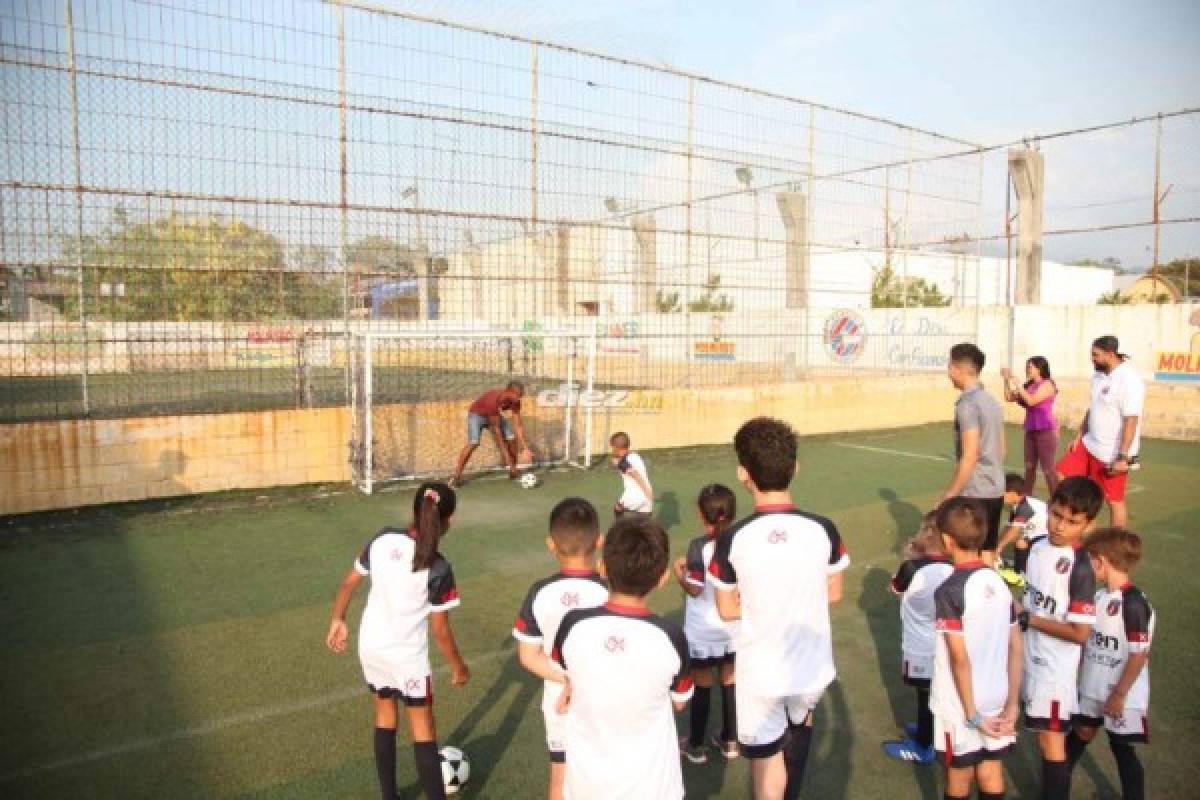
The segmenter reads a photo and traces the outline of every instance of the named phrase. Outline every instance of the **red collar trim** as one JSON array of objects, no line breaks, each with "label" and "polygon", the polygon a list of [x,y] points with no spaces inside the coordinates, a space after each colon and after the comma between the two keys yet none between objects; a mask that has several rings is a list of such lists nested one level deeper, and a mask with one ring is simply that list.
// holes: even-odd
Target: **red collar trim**
[{"label": "red collar trim", "polygon": [[796,507],[794,503],[781,503],[777,504],[771,504],[755,505],[755,511],[760,513],[767,512],[772,512],[793,511]]},{"label": "red collar trim", "polygon": [[1131,581],[1127,581],[1121,585],[1118,590],[1119,592],[1123,593],[1133,588],[1134,588]]},{"label": "red collar trim", "polygon": [[925,557],[933,561],[946,562],[950,561],[949,557],[942,554],[929,554],[925,556]]},{"label": "red collar trim", "polygon": [[644,607],[631,606],[609,602],[604,605],[605,609],[622,614],[636,616],[647,616],[651,613],[649,609]]},{"label": "red collar trim", "polygon": [[982,560],[972,560],[955,564],[955,569],[968,569],[982,567],[986,566]]},{"label": "red collar trim", "polygon": [[417,538],[417,529],[414,527],[410,527],[404,531],[406,535],[407,535],[415,541]]},{"label": "red collar trim", "polygon": [[586,569],[562,569],[560,571],[563,576],[570,577],[592,577],[597,575],[596,570]]}]

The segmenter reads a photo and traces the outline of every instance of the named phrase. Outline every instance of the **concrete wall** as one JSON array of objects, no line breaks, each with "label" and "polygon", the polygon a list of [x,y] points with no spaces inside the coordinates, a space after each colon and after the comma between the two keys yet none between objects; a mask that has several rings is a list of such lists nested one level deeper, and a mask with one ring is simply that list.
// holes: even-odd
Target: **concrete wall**
[{"label": "concrete wall", "polygon": [[[345,408],[119,420],[88,420],[0,425],[0,515],[213,491],[348,480],[349,413]],[[762,386],[634,391],[627,407],[595,411],[593,438],[594,452],[602,452],[610,432],[628,431],[642,449],[726,443],[744,419],[766,413],[789,420],[803,434],[880,429],[950,420],[955,394],[942,374],[896,377],[835,378]],[[448,433],[434,437],[416,466],[449,465],[461,442],[453,432],[461,429],[462,404],[439,403],[383,410],[383,438],[408,441],[406,425],[440,420]],[[1153,384],[1150,389],[1145,434],[1200,441],[1200,386]],[[1066,380],[1059,406],[1061,419],[1076,424],[1086,403],[1086,382]],[[998,375],[989,372],[984,381],[995,390],[999,386]],[[1008,406],[1009,420],[1019,422],[1020,409]]]}]

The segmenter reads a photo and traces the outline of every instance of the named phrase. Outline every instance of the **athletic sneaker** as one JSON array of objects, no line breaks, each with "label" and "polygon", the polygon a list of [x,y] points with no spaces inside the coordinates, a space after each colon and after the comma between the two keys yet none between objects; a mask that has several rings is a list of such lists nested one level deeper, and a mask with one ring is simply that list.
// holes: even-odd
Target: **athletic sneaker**
[{"label": "athletic sneaker", "polygon": [[711,738],[711,742],[726,759],[735,759],[739,757],[739,749],[737,740],[722,740],[718,734],[713,734]]},{"label": "athletic sneaker", "polygon": [[1019,589],[1023,589],[1026,582],[1024,576],[1010,566],[1002,564],[996,567],[996,571],[1005,582],[1011,587]]},{"label": "athletic sneaker", "polygon": [[693,747],[690,745],[688,737],[680,737],[679,742],[680,754],[693,764],[703,764],[707,763],[707,748],[703,745]]},{"label": "athletic sneaker", "polygon": [[904,740],[885,742],[882,747],[886,755],[898,760],[910,763],[925,765],[936,763],[936,752],[933,747],[923,748],[909,737]]}]

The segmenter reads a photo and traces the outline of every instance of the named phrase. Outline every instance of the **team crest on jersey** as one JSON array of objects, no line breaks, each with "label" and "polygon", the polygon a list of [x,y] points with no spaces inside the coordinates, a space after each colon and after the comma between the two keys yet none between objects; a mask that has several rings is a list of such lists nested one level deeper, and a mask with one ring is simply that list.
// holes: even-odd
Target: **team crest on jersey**
[{"label": "team crest on jersey", "polygon": [[1115,616],[1120,612],[1121,604],[1118,599],[1111,599],[1106,608],[1107,614],[1110,616]]},{"label": "team crest on jersey", "polygon": [[995,597],[996,593],[995,588],[990,585],[986,585],[983,590],[984,596],[989,599]]},{"label": "team crest on jersey", "polygon": [[417,679],[408,679],[405,684],[405,691],[407,695],[411,697],[416,696],[421,692],[421,681]]},{"label": "team crest on jersey", "polygon": [[625,648],[625,639],[615,636],[609,636],[606,640],[604,644],[606,650],[611,653],[624,652]]},{"label": "team crest on jersey", "polygon": [[1057,561],[1055,567],[1056,571],[1060,574],[1065,574],[1069,571],[1071,564],[1069,559],[1064,556]]},{"label": "team crest on jersey", "polygon": [[571,608],[579,607],[581,601],[579,593],[573,592],[564,592],[561,597],[561,604],[566,607]]},{"label": "team crest on jersey", "polygon": [[768,536],[767,539],[769,543],[774,544],[786,543],[788,538],[787,530],[777,529],[771,531]]},{"label": "team crest on jersey", "polygon": [[393,548],[390,553],[390,559],[394,561],[400,561],[404,558],[403,554],[399,548]]}]

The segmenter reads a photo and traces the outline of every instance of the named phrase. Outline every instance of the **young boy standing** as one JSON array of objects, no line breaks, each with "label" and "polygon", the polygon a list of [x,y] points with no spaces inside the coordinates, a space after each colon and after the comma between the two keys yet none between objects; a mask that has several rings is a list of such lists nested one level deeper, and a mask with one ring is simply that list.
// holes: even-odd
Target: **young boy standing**
[{"label": "young boy standing", "polygon": [[1091,634],[1095,619],[1095,577],[1090,559],[1082,549],[1084,536],[1091,528],[1104,502],[1103,489],[1086,477],[1068,477],[1058,484],[1049,503],[1048,535],[1031,542],[1025,574],[1026,586],[1020,623],[1025,632],[1025,673],[1022,693],[1027,727],[1037,732],[1042,759],[1042,800],[1066,800],[1070,792],[1070,769],[1067,761],[1066,740],[1078,703],[1078,670],[1082,646]]},{"label": "young boy standing", "polygon": [[839,533],[831,520],[795,509],[788,487],[796,471],[797,438],[790,426],[779,420],[760,416],[745,423],[734,436],[738,478],[754,497],[755,511],[718,536],[708,575],[715,588],[718,613],[724,621],[742,620],[735,637],[738,676],[736,694],[738,738],[743,755],[751,759],[754,796],[757,800],[797,799],[812,739],[813,711],[835,675],[828,605],[842,598],[842,572],[850,563]]},{"label": "young boy standing", "polygon": [[936,526],[942,534],[944,547],[954,563],[954,571],[935,592],[937,638],[930,702],[935,721],[935,746],[944,760],[946,775],[945,800],[968,799],[973,781],[978,781],[981,800],[998,800],[1004,796],[1003,770],[999,759],[1015,744],[1015,723],[1018,715],[1022,644],[1010,592],[1001,578],[980,559],[987,538],[987,511],[977,500],[959,497],[945,501],[938,510]]},{"label": "young boy standing", "polygon": [[669,540],[663,527],[650,517],[620,518],[610,529],[603,545],[602,571],[610,584],[609,600],[601,607],[568,611],[555,636],[552,658],[566,671],[568,680],[558,707],[565,713],[569,757],[566,762],[564,796],[568,800],[680,800],[684,793],[673,711],[682,710],[692,693],[687,644],[681,628],[649,612],[645,598],[669,578]]},{"label": "young boy standing", "polygon": [[622,493],[614,508],[615,515],[619,517],[625,513],[633,514],[650,515],[653,509],[653,493],[644,461],[639,454],[631,450],[631,443],[628,434],[618,431],[610,437],[612,463],[621,475],[623,487]]},{"label": "young boy standing", "polygon": [[559,562],[559,572],[533,584],[520,608],[513,630],[517,645],[519,662],[529,671],[544,680],[543,711],[550,762],[549,800],[562,800],[566,756],[565,735],[565,717],[556,711],[565,676],[549,658],[552,645],[564,615],[572,609],[601,606],[609,596],[607,588],[592,564],[599,537],[598,520],[595,508],[584,498],[570,497],[559,502],[550,513],[547,547]]},{"label": "young boy standing", "polygon": [[1124,800],[1141,800],[1145,797],[1143,768],[1132,745],[1148,742],[1149,655],[1155,624],[1155,613],[1145,595],[1131,583],[1130,576],[1142,557],[1142,542],[1137,534],[1121,528],[1108,528],[1088,536],[1084,544],[1101,588],[1096,595],[1097,621],[1092,635],[1084,646],[1079,713],[1073,717],[1073,728],[1067,739],[1068,762],[1073,768],[1100,727],[1106,729],[1111,750],[1116,760]]}]

